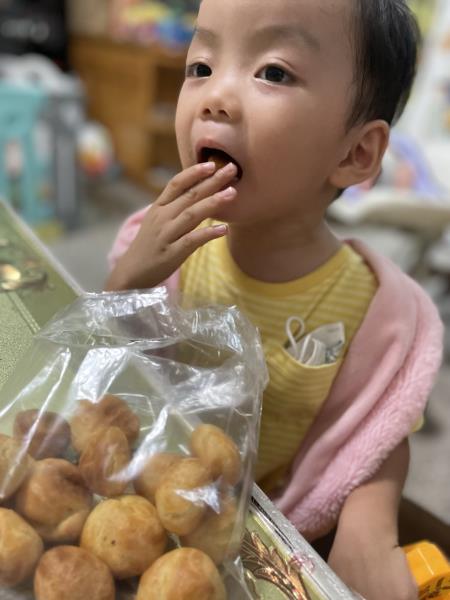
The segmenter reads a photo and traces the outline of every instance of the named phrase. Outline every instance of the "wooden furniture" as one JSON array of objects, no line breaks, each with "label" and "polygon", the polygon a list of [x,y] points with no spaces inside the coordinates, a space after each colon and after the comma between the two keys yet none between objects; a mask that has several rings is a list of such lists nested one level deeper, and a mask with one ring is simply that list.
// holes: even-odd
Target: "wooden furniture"
[{"label": "wooden furniture", "polygon": [[179,170],[179,162],[174,131],[174,118],[177,98],[184,78],[185,54],[169,52],[158,47],[148,47],[116,42],[100,36],[72,36],[70,44],[71,65],[85,83],[89,115],[106,126],[111,132],[117,157],[130,177],[156,193],[163,188],[172,175]]}]

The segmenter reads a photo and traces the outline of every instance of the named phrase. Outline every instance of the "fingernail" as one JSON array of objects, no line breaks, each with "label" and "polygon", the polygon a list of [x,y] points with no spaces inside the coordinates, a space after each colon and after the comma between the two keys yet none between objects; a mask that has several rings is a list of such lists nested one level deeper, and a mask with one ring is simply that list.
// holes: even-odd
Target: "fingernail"
[{"label": "fingernail", "polygon": [[223,199],[230,199],[234,197],[236,193],[236,192],[235,188],[231,187],[228,187],[228,188],[219,193],[220,197]]},{"label": "fingernail", "polygon": [[230,172],[235,170],[236,169],[236,165],[234,163],[230,162],[224,167],[223,167],[222,171],[225,172]]},{"label": "fingernail", "polygon": [[220,225],[216,225],[212,228],[219,234],[226,234],[228,231],[228,226],[225,224],[218,224]]},{"label": "fingernail", "polygon": [[216,167],[215,163],[211,161],[209,161],[201,164],[201,168],[206,172],[211,172],[215,171]]}]

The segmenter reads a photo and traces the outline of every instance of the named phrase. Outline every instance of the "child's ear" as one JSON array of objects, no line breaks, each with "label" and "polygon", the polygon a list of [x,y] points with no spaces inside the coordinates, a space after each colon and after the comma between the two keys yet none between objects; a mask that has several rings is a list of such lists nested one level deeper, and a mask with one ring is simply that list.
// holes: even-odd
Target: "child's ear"
[{"label": "child's ear", "polygon": [[388,145],[389,141],[390,128],[387,122],[382,120],[376,120],[368,123],[350,133],[351,146],[344,157],[330,177],[330,183],[338,189],[345,189],[351,186],[356,185],[373,178],[377,177],[380,173],[382,160]]}]

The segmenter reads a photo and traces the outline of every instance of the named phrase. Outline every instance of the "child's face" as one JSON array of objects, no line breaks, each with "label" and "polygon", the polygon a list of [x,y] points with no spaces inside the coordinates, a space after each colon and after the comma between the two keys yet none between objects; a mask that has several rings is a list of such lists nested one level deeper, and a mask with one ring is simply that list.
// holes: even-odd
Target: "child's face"
[{"label": "child's face", "polygon": [[346,125],[353,96],[354,61],[352,51],[352,2],[346,0],[203,0],[197,22],[198,29],[189,51],[187,77],[180,95],[176,123],[177,139],[183,168],[205,159],[201,152],[203,147],[219,148],[231,155],[242,169],[242,178],[237,184],[238,198],[216,217],[232,223],[252,223],[276,219],[282,220],[301,219],[310,224],[320,220],[334,192],[328,179],[349,150],[349,134]]}]

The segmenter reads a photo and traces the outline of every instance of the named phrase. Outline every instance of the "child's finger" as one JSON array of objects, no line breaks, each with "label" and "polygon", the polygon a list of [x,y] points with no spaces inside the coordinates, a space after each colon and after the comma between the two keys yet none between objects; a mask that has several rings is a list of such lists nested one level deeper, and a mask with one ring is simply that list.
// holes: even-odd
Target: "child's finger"
[{"label": "child's finger", "polygon": [[173,243],[198,227],[205,219],[210,218],[224,205],[234,200],[237,194],[236,188],[229,187],[228,188],[200,201],[193,205],[187,208],[175,218],[171,220],[167,230],[167,239],[169,243]]},{"label": "child's finger", "polygon": [[228,232],[228,226],[225,224],[220,224],[201,228],[191,231],[172,244],[171,249],[173,253],[177,257],[180,262],[183,262],[199,248],[212,240],[225,236]]},{"label": "child's finger", "polygon": [[154,204],[165,205],[170,203],[184,194],[195,185],[214,174],[216,167],[215,163],[211,162],[201,163],[192,166],[177,174],[168,184]]},{"label": "child's finger", "polygon": [[172,216],[174,217],[178,214],[182,214],[186,210],[219,192],[237,176],[237,166],[230,162],[229,164],[215,172],[214,175],[202,181],[188,190],[173,203],[174,209],[177,213]]}]

